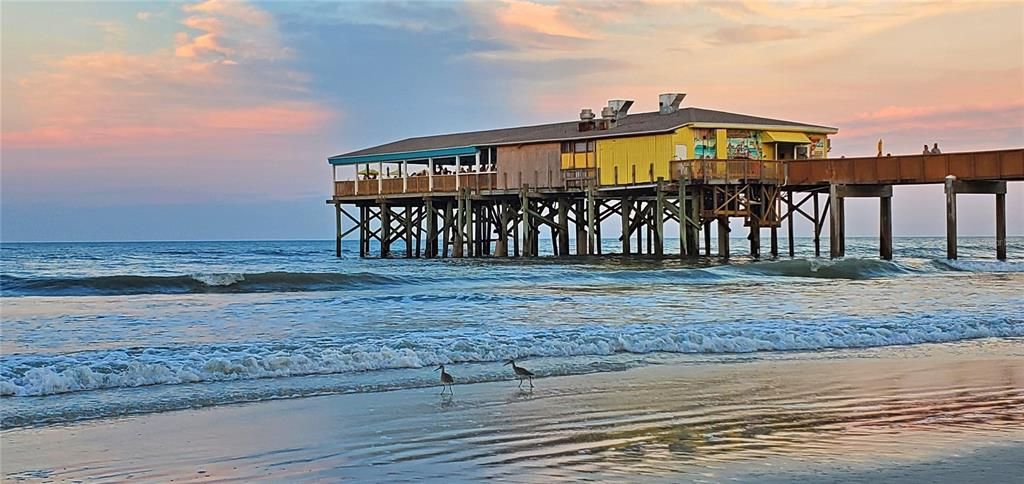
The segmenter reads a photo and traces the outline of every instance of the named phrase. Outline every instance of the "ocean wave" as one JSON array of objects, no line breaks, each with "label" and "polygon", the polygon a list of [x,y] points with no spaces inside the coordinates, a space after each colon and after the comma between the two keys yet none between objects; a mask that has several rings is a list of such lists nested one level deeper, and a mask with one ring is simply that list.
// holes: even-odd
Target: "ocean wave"
[{"label": "ocean wave", "polygon": [[875,259],[845,258],[836,260],[812,258],[813,259],[792,259],[756,262],[736,265],[719,266],[712,270],[756,275],[837,279],[864,279],[900,275],[917,271],[905,265],[889,261]]},{"label": "ocean wave", "polygon": [[102,389],[359,372],[403,368],[419,368],[440,364],[497,362],[511,358],[605,356],[621,353],[740,353],[870,347],[944,342],[990,337],[1024,337],[1024,320],[1009,318],[980,318],[967,315],[943,314],[896,318],[890,322],[855,319],[798,322],[782,321],[718,323],[611,325],[487,330],[469,333],[450,330],[373,339],[354,340],[341,338],[288,345],[265,343],[87,352],[59,355],[12,355],[0,360],[0,396],[40,396]]},{"label": "ocean wave", "polygon": [[988,273],[1019,273],[1024,272],[1024,263],[1016,261],[978,260],[952,260],[938,259],[934,261],[936,265],[942,268],[956,271]]},{"label": "ocean wave", "polygon": [[188,275],[157,276],[115,275],[107,276],[66,278],[60,277],[25,278],[0,274],[0,283],[6,296],[60,296],[105,295],[170,294],[224,292],[244,293],[249,292],[284,292],[352,289],[402,283],[400,279],[380,274],[368,273],[311,273],[289,272],[265,272],[261,273],[203,273]]}]

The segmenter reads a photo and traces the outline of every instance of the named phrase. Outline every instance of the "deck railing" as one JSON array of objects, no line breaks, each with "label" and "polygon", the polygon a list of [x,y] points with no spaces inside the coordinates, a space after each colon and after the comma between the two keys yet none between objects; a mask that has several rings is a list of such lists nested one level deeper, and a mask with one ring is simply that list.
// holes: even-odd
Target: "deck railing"
[{"label": "deck railing", "polygon": [[492,190],[497,188],[497,172],[485,172],[483,173],[468,173],[427,176],[414,176],[402,178],[367,179],[334,181],[334,197],[368,196],[400,194],[407,193],[452,193],[464,188],[473,191]]},{"label": "deck railing", "polygon": [[786,169],[783,161],[736,159],[725,160],[703,159],[696,160],[672,160],[672,174],[673,180],[687,180],[703,183],[739,183],[752,182],[778,184],[784,184],[786,177]]}]

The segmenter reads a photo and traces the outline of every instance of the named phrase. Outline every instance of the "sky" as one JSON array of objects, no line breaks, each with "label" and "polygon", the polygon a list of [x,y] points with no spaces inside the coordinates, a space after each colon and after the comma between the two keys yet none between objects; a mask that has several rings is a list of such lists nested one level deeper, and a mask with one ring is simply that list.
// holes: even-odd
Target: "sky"
[{"label": "sky", "polygon": [[[237,2],[210,0],[181,2],[3,2],[0,6],[2,65],[0,144],[0,240],[158,240],[334,238],[333,210],[324,203],[330,192],[328,156],[411,136],[572,120],[583,106],[598,109],[609,99],[635,99],[632,113],[656,109],[659,92],[685,92],[687,105],[839,127],[830,156],[873,155],[880,137],[891,154],[919,153],[923,144],[937,142],[945,152],[1024,147],[1024,2],[801,1],[783,2],[648,1],[326,2]],[[893,203],[895,236],[944,234],[942,188],[897,186]],[[994,229],[992,196],[964,196],[959,203],[961,234],[991,235]],[[877,235],[877,202],[848,203],[848,235]],[[1007,201],[1009,233],[1024,236],[1024,183],[1012,183]]]}]

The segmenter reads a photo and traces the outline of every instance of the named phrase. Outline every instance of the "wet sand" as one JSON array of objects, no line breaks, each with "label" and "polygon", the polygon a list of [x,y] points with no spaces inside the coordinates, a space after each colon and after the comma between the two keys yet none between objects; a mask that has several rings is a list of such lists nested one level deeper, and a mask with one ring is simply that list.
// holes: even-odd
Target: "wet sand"
[{"label": "wet sand", "polygon": [[[1018,339],[812,353],[784,353],[638,368],[627,371],[538,379],[533,391],[520,391],[515,381],[456,386],[452,398],[438,395],[439,387],[273,401],[85,422],[64,426],[7,430],[2,433],[2,464],[5,480],[54,480],[243,481],[262,479],[278,481],[335,480],[395,481],[500,479],[510,481],[558,481],[853,482],[1009,482],[1024,474],[1024,342]],[[458,377],[457,364],[448,369]]]}]

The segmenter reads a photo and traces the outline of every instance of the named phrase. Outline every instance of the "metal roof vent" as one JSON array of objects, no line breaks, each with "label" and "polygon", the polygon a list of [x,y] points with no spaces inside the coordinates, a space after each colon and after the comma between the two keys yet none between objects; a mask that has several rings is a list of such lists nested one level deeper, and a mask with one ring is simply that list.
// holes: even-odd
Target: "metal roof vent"
[{"label": "metal roof vent", "polygon": [[677,111],[686,94],[684,93],[664,93],[659,95],[659,112],[662,114],[670,114]]},{"label": "metal roof vent", "polygon": [[581,110],[579,117],[583,121],[590,121],[594,119],[595,115],[592,110],[593,109],[585,108]]},{"label": "metal roof vent", "polygon": [[[627,115],[629,110],[634,103],[634,100],[608,100],[608,107],[612,110],[614,119],[619,120],[624,119]],[[604,109],[601,114],[604,118]]]},{"label": "metal roof vent", "polygon": [[615,117],[615,113],[614,109],[610,106],[605,106],[607,107],[602,108],[601,115],[602,119],[611,119]]}]

